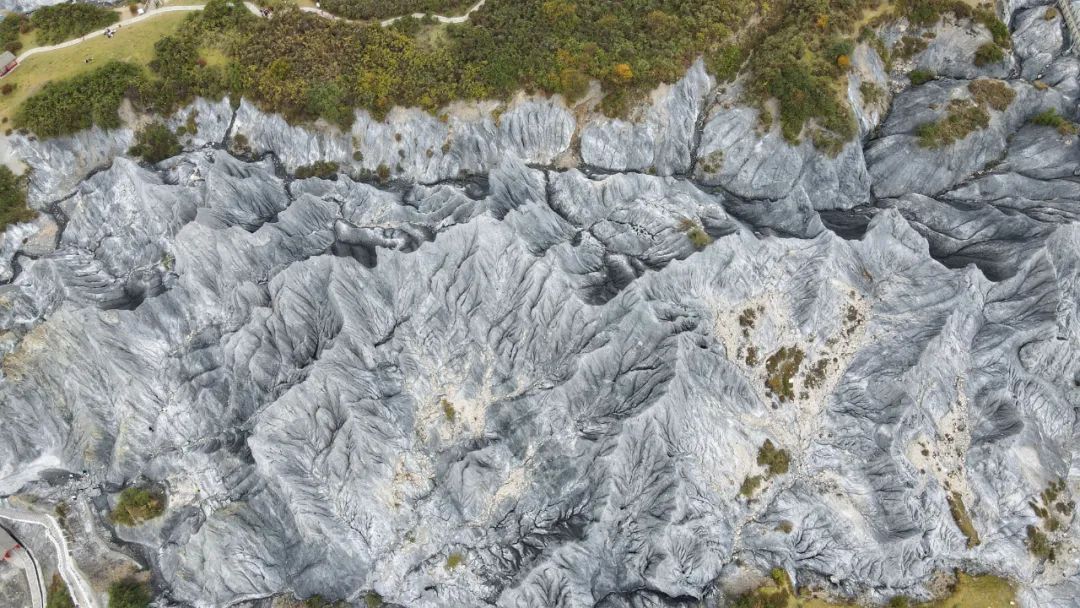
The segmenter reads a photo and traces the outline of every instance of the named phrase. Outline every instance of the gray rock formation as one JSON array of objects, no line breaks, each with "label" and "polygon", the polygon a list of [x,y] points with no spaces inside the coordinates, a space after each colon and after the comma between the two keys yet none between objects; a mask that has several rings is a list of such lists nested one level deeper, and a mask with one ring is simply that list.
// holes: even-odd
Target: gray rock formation
[{"label": "gray rock formation", "polygon": [[947,115],[951,101],[972,99],[967,80],[937,80],[910,89],[896,96],[890,115],[881,128],[879,136],[866,149],[867,168],[873,180],[873,193],[880,197],[892,197],[910,193],[932,195],[955,185],[1001,158],[1005,150],[1007,138],[1035,114],[1051,107],[1064,114],[1071,114],[1070,101],[1054,89],[1040,90],[1022,81],[1009,81],[1017,96],[1005,111],[986,108],[990,115],[987,129],[979,129],[952,144],[932,149],[924,148],[919,144],[916,132],[919,126],[938,121]]},{"label": "gray rock formation", "polygon": [[[1027,120],[1050,106],[1071,117],[1077,90],[1075,59],[1056,57],[1045,68],[1046,91],[1014,79],[1015,100],[983,128],[941,150],[919,148],[914,131],[970,95],[966,80],[941,80],[897,93],[883,121],[861,109],[866,141],[852,141],[833,157],[760,128],[756,110],[735,105],[697,66],[679,83],[657,93],[638,124],[596,119],[581,125],[559,101],[521,98],[496,114],[494,104],[456,107],[442,119],[400,108],[381,121],[360,113],[351,130],[295,127],[250,105],[200,102],[170,120],[178,127],[197,109],[184,153],[150,168],[123,157],[132,134],[89,132],[61,142],[17,140],[34,172],[32,201],[52,217],[8,231],[0,245],[9,277],[0,287],[0,491],[49,497],[68,492],[104,511],[120,488],[146,478],[166,488],[169,508],[160,520],[117,532],[153,569],[158,590],[173,604],[203,608],[287,593],[362,601],[368,590],[408,608],[494,606],[507,608],[689,606],[744,574],[782,566],[799,582],[878,600],[900,593],[926,598],[933,574],[961,568],[1014,578],[1025,608],[1074,606],[1080,587],[1072,513],[1048,537],[1061,557],[1054,564],[1030,554],[1026,528],[1045,524],[1033,508],[1049,484],[1064,479],[1063,500],[1076,497],[1080,392],[1080,156],[1075,139]],[[790,454],[788,469],[771,475],[756,457],[766,439]],[[340,163],[333,179],[292,179],[294,169],[323,159]],[[961,501],[981,541],[970,543],[949,512]],[[883,82],[883,67],[866,55],[859,76]],[[69,485],[48,481],[57,468],[75,474]],[[579,135],[581,163],[566,168]]]},{"label": "gray rock formation", "polygon": [[1015,55],[1020,59],[1022,67],[1021,74],[1024,78],[1030,80],[1040,77],[1044,71],[1061,52],[1064,42],[1064,20],[1057,8],[1052,8],[1048,14],[1048,7],[1036,7],[1018,13],[1015,19],[1013,41]]},{"label": "gray rock formation", "polygon": [[950,15],[940,24],[929,30],[933,36],[928,42],[928,47],[915,58],[916,67],[933,72],[942,77],[970,79],[978,77],[1004,78],[1011,72],[1015,64],[1015,58],[1007,53],[1004,61],[978,66],[975,62],[976,53],[981,45],[994,41],[990,33],[984,26],[965,19],[956,22]]},{"label": "gray rock formation", "polygon": [[698,60],[684,78],[672,86],[662,88],[653,94],[653,102],[645,112],[644,119],[631,123],[621,120],[596,120],[584,127],[581,136],[581,155],[584,163],[611,171],[652,171],[660,175],[688,173],[692,165],[698,127],[706,97],[716,83],[707,73],[703,62]]}]

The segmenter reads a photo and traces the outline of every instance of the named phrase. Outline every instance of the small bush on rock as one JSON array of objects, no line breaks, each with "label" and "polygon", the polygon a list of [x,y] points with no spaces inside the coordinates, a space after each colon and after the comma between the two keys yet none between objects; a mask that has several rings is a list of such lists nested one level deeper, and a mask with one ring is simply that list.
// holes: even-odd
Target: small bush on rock
[{"label": "small bush on rock", "polygon": [[141,157],[144,161],[154,164],[180,153],[182,149],[177,137],[168,127],[159,122],[154,122],[139,130],[136,134],[136,144],[128,151],[131,155]]}]

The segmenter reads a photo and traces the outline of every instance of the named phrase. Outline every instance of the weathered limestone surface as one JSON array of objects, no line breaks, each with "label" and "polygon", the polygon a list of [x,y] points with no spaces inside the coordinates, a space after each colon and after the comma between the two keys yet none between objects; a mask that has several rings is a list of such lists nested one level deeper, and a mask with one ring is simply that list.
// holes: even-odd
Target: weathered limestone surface
[{"label": "weathered limestone surface", "polygon": [[[1075,138],[1027,122],[1046,107],[1075,118],[1078,63],[1049,47],[1018,58],[1024,71],[1037,64],[1048,89],[1011,79],[1017,98],[988,126],[943,149],[920,148],[915,130],[970,94],[967,80],[942,79],[863,105],[860,83],[888,84],[882,61],[861,46],[849,90],[863,135],[832,156],[760,128],[756,109],[739,106],[697,64],[681,82],[658,91],[637,122],[589,119],[582,125],[562,102],[522,97],[495,116],[493,103],[456,108],[443,119],[401,108],[379,121],[361,112],[351,130],[292,126],[246,102],[199,102],[169,120],[185,129],[185,153],[151,167],[125,157],[132,133],[91,131],[60,141],[15,140],[33,171],[31,198],[42,218],[8,230],[0,241],[0,488],[37,495],[93,487],[106,494],[145,478],[165,487],[170,503],[164,518],[119,534],[149,559],[162,593],[177,605],[214,606],[287,592],[361,601],[370,589],[401,607],[687,606],[743,572],[783,566],[798,580],[849,594],[926,596],[933,573],[961,567],[1013,577],[1026,607],[1074,607],[1080,573],[1073,557],[1049,564],[1028,552],[1025,529],[1041,522],[1030,506],[1050,482],[1064,478],[1070,498],[1077,487],[1080,337],[1080,155]],[[756,454],[766,438],[791,454],[789,471],[768,477]],[[948,510],[953,494],[962,500],[982,541],[971,548]],[[292,179],[295,169],[320,161],[339,163],[332,179]],[[1052,539],[1066,556],[1078,537],[1070,517]],[[801,353],[788,381],[775,375],[779,357]],[[77,480],[57,490],[44,479],[61,468]],[[739,494],[745,479],[763,477],[752,498]],[[941,45],[972,35],[942,27]]]}]

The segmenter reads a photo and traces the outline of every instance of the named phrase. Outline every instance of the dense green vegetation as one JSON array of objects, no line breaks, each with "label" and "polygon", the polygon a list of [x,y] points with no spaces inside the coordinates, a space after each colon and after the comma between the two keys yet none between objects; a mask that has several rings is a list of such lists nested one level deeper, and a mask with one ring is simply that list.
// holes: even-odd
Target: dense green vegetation
[{"label": "dense green vegetation", "polygon": [[351,19],[380,19],[416,13],[423,13],[447,15],[464,13],[476,0],[325,0],[321,3],[323,8],[329,12]]},{"label": "dense green vegetation", "polygon": [[115,523],[127,526],[134,526],[159,516],[163,513],[165,505],[165,498],[163,494],[155,490],[145,488],[131,487],[123,490],[115,507],[110,515],[110,519]]},{"label": "dense green vegetation", "polygon": [[908,73],[908,78],[913,85],[920,85],[936,78],[936,74],[932,70],[919,69],[915,69]]},{"label": "dense green vegetation", "polygon": [[39,44],[47,45],[63,42],[109,26],[119,20],[119,14],[111,9],[83,3],[67,3],[39,8],[32,13],[30,19],[32,25],[37,31],[37,40]]},{"label": "dense green vegetation", "polygon": [[128,153],[134,156],[138,156],[148,163],[156,163],[180,153],[182,148],[175,133],[162,123],[158,122],[152,122],[136,132],[135,143]]},{"label": "dense green vegetation", "polygon": [[54,573],[47,591],[47,597],[46,608],[76,608],[67,587],[63,580],[58,574]]},{"label": "dense green vegetation", "polygon": [[5,50],[15,53],[22,49],[23,45],[19,38],[21,34],[29,32],[32,28],[29,18],[24,15],[16,13],[9,13],[0,20],[0,46]]},{"label": "dense green vegetation", "polygon": [[26,198],[25,180],[18,177],[6,166],[0,165],[0,231],[12,224],[29,221],[35,218],[36,213],[27,207]]},{"label": "dense green vegetation", "polygon": [[1005,57],[1005,53],[1003,49],[995,43],[987,42],[980,46],[976,51],[973,62],[976,66],[983,66],[1003,61]]},{"label": "dense green vegetation", "polygon": [[126,578],[111,584],[108,591],[109,597],[108,608],[147,608],[152,600],[151,590],[148,584],[131,578]]},{"label": "dense green vegetation", "polygon": [[[37,99],[55,97],[57,85],[32,97],[21,125],[44,136],[60,135],[92,124],[115,126],[116,89],[126,92],[139,109],[168,112],[194,97],[245,96],[295,122],[321,118],[344,127],[351,125],[354,108],[365,108],[379,118],[395,106],[417,106],[433,112],[458,99],[507,98],[520,90],[562,95],[574,102],[587,92],[590,80],[599,82],[604,93],[600,108],[610,115],[624,115],[659,84],[676,81],[696,58],[703,56],[709,69],[722,80],[746,73],[745,101],[759,106],[764,127],[778,123],[785,138],[794,143],[807,136],[822,150],[834,153],[855,134],[855,120],[843,93],[857,32],[867,11],[877,6],[878,0],[779,0],[765,4],[742,0],[633,0],[490,0],[464,24],[448,25],[409,19],[387,29],[371,23],[328,20],[284,5],[272,19],[258,19],[237,2],[210,0],[203,12],[191,16],[179,32],[158,42],[149,73],[113,72],[82,81],[80,85],[105,85],[108,95],[79,97],[71,105]],[[919,25],[930,25],[946,11],[974,19],[989,27],[999,48],[1008,45],[1008,30],[987,11],[940,0],[904,0],[881,18],[907,17]],[[447,12],[472,0],[342,0],[334,10],[360,16],[432,9]],[[864,27],[858,36],[884,50],[881,41]],[[912,45],[926,42],[911,36]]]},{"label": "dense green vegetation", "polygon": [[115,128],[121,126],[117,111],[124,96],[141,82],[142,74],[140,69],[132,65],[116,62],[110,62],[92,71],[68,80],[48,84],[38,93],[29,98],[17,111],[14,122],[16,127],[25,128],[42,137],[58,136],[89,128],[94,124],[106,128]]}]

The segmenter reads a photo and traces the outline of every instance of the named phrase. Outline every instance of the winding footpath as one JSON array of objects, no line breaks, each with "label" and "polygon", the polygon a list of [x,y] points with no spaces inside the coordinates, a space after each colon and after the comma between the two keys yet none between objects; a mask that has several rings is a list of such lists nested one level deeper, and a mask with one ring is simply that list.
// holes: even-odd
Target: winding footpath
[{"label": "winding footpath", "polygon": [[100,608],[88,582],[75,563],[72,557],[66,536],[56,520],[50,516],[43,514],[17,510],[6,507],[0,507],[0,519],[41,526],[45,528],[46,532],[56,551],[58,568],[59,573],[67,585],[76,603],[79,608]]},{"label": "winding footpath", "polygon": [[[34,47],[24,52],[17,57],[17,61],[21,64],[24,60],[34,55],[71,47],[97,37],[105,35],[106,31],[127,25],[134,24],[167,13],[200,11],[204,9],[204,5],[179,5],[159,8],[127,19],[123,19],[116,24],[55,45]],[[480,0],[472,6],[462,15],[449,17],[441,15],[431,15],[437,22],[447,24],[458,24],[466,22],[474,12],[482,8],[487,0]],[[300,7],[301,11],[313,14],[332,20],[353,21],[334,15],[318,7]],[[414,13],[410,15],[403,15],[386,19],[380,22],[380,26],[387,27],[400,20],[410,16],[419,19],[425,17],[425,13]],[[244,2],[245,7],[254,15],[261,16],[260,9],[252,2]]]},{"label": "winding footpath", "polygon": [[[17,60],[20,64],[29,57],[38,54],[57,50],[77,45],[90,39],[104,35],[107,30],[122,26],[136,23],[165,13],[203,10],[203,5],[184,5],[182,6],[173,6],[160,8],[119,22],[111,26],[89,33],[84,36],[53,45],[36,47],[29,49],[18,56]],[[258,9],[255,9],[254,13],[258,14]]]}]

